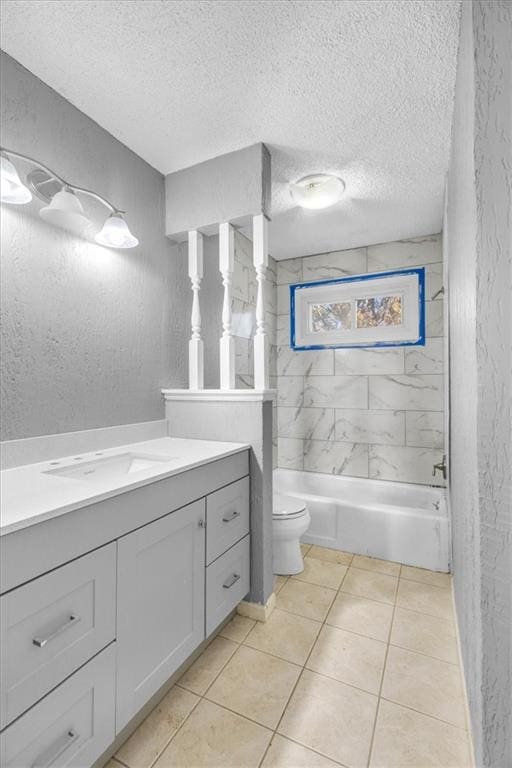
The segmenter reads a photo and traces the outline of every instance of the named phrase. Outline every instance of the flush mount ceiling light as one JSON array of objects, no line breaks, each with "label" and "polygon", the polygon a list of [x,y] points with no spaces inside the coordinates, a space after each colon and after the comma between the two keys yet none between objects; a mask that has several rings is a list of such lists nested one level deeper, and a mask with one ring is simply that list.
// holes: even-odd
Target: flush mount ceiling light
[{"label": "flush mount ceiling light", "polygon": [[303,208],[318,210],[329,207],[337,203],[341,198],[345,189],[345,185],[342,179],[336,176],[328,174],[314,174],[303,177],[296,182],[290,185],[290,189],[291,195],[296,204]]},{"label": "flush mount ceiling light", "polygon": [[[85,213],[79,197],[81,195],[93,198],[109,210],[110,214],[100,231],[94,236],[97,243],[112,248],[132,248],[138,245],[138,239],[132,235],[124,218],[124,213],[111,204],[108,200],[97,193],[71,184],[38,161],[20,153],[0,148],[1,164],[1,201],[10,204],[25,204],[31,201],[33,192],[48,205],[39,210],[41,218],[50,223],[75,232],[91,226],[91,222]],[[22,182],[10,158],[17,158],[30,164],[34,167],[27,177],[27,187]]]}]

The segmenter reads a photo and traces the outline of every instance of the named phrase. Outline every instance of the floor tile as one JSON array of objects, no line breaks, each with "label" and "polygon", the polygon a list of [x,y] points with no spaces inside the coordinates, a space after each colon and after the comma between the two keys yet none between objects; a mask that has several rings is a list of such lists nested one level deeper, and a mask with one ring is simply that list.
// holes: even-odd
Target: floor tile
[{"label": "floor tile", "polygon": [[301,671],[300,667],[270,655],[241,645],[207,693],[208,699],[213,701],[270,728],[276,728],[286,704]]},{"label": "floor tile", "polygon": [[311,545],[309,544],[300,544],[301,552],[303,556],[303,557],[308,553],[311,548]]},{"label": "floor tile", "polygon": [[401,578],[435,586],[449,588],[451,587],[451,575],[447,573],[443,573],[404,565],[401,571]]},{"label": "floor tile", "polygon": [[199,701],[199,697],[188,691],[178,687],[173,687],[162,700],[120,748],[115,756],[130,768],[149,768],[167,745],[185,719]]},{"label": "floor tile", "polygon": [[371,768],[469,768],[470,759],[467,735],[465,731],[387,701],[381,699],[378,715],[370,764]]},{"label": "floor tile", "polygon": [[353,554],[336,549],[321,547],[313,545],[307,554],[310,557],[325,561],[338,563],[344,565],[349,566],[353,558]]},{"label": "floor tile", "polygon": [[336,598],[327,617],[326,622],[331,625],[386,642],[388,638],[393,612],[393,606],[354,595],[340,592]]},{"label": "floor tile", "polygon": [[277,595],[284,585],[288,579],[288,577],[287,576],[277,575],[276,577],[275,575],[274,586],[274,591],[276,595]]},{"label": "floor tile", "polygon": [[451,590],[421,583],[401,579],[399,584],[396,604],[401,607],[440,618],[454,620],[451,594]]},{"label": "floor tile", "polygon": [[290,701],[278,729],[280,733],[350,768],[359,768],[366,765],[369,751],[377,704],[377,697],[327,677],[305,670],[302,675]]},{"label": "floor tile", "polygon": [[399,576],[401,564],[384,560],[366,556],[359,555],[355,555],[352,562],[352,566],[365,570],[382,573],[393,576]]},{"label": "floor tile", "polygon": [[269,730],[206,700],[202,700],[190,715],[188,719],[155,764],[155,768],[256,768],[261,760],[273,733]]},{"label": "floor tile", "polygon": [[178,681],[179,685],[191,691],[200,695],[204,694],[207,689],[232,655],[238,647],[237,644],[225,638],[217,636],[207,647],[199,657],[184,674]]},{"label": "floor tile", "polygon": [[347,571],[347,567],[337,563],[324,561],[308,556],[304,558],[304,570],[291,578],[294,579],[338,590]]},{"label": "floor tile", "polygon": [[244,640],[256,623],[255,620],[236,614],[231,621],[219,632],[220,636],[233,641],[233,642],[240,643]]},{"label": "floor tile", "polygon": [[390,604],[394,603],[398,578],[388,575],[354,568],[351,566],[348,571],[341,588],[342,592],[352,594]]},{"label": "floor tile", "polygon": [[387,659],[381,697],[434,717],[461,728],[465,728],[465,711],[460,671],[458,666],[390,645]]},{"label": "floor tile", "polygon": [[365,637],[334,627],[324,625],[316,642],[307,664],[307,668],[340,681],[360,688],[370,693],[378,694],[381,681],[387,647],[385,643]]},{"label": "floor tile", "polygon": [[394,616],[390,642],[394,645],[431,656],[447,662],[459,664],[455,623],[449,620],[437,618],[405,609],[396,607]]},{"label": "floor tile", "polygon": [[274,737],[263,762],[261,768],[339,768],[339,764],[308,749],[277,734]]},{"label": "floor tile", "polygon": [[328,588],[322,587],[297,580],[289,579],[282,589],[277,597],[277,605],[280,609],[319,621],[323,621],[336,595],[336,591]]},{"label": "floor tile", "polygon": [[248,646],[269,653],[296,664],[303,665],[316,639],[321,628],[321,623],[307,618],[286,612],[276,608],[266,622],[258,622],[244,642]]}]

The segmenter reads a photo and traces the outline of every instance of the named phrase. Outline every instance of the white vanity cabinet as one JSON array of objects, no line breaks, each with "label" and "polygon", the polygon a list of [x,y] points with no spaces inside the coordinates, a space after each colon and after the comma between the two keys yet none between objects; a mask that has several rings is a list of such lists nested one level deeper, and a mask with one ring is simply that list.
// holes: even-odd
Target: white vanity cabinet
[{"label": "white vanity cabinet", "polygon": [[89,768],[108,751],[118,735],[247,594],[250,586],[249,451],[244,450],[183,472],[0,538],[2,674],[0,685],[0,754],[2,768]]},{"label": "white vanity cabinet", "polygon": [[137,530],[118,540],[117,620],[117,696],[116,729],[118,733],[153,694],[158,690],[204,639],[205,592],[204,587],[205,547],[205,500],[202,499]]}]

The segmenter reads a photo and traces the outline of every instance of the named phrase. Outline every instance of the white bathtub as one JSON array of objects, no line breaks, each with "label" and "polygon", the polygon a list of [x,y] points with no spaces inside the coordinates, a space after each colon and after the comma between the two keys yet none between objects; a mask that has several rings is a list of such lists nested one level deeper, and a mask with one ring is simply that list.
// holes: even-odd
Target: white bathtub
[{"label": "white bathtub", "polygon": [[450,528],[444,490],[425,486],[384,481],[354,478],[276,468],[274,472],[274,492],[305,500],[311,515],[311,527],[302,539],[306,543],[315,544],[360,554],[365,554],[414,566],[445,572],[450,571]]}]

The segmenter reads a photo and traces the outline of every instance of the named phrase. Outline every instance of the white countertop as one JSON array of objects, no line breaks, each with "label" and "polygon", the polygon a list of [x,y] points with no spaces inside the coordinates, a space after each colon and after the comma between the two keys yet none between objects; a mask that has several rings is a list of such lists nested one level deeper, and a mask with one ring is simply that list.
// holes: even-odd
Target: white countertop
[{"label": "white countertop", "polygon": [[[135,443],[59,459],[21,466],[0,472],[1,494],[0,535],[4,535],[94,503],[242,451],[249,449],[249,445],[233,443],[164,437],[148,441]],[[69,467],[77,467],[83,462],[117,456],[129,452],[170,459],[147,468],[112,478],[98,477],[93,480],[85,480],[52,474],[47,472]]]}]

